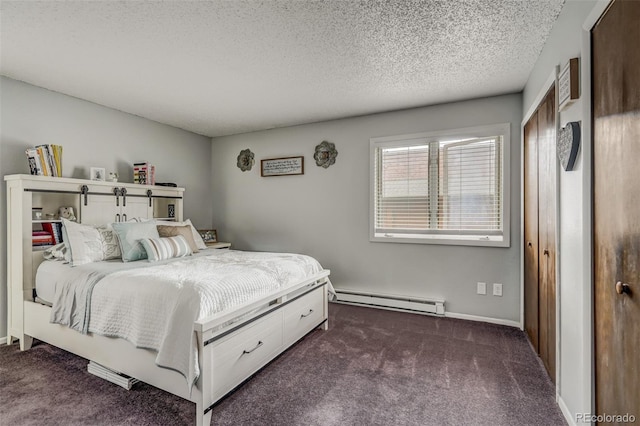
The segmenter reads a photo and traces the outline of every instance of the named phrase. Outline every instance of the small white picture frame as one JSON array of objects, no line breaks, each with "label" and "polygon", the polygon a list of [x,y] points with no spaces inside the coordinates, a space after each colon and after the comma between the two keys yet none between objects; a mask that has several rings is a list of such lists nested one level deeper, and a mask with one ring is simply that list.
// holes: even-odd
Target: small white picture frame
[{"label": "small white picture frame", "polygon": [[105,181],[105,172],[106,174],[105,168],[91,167],[90,170],[90,180],[97,181]]}]

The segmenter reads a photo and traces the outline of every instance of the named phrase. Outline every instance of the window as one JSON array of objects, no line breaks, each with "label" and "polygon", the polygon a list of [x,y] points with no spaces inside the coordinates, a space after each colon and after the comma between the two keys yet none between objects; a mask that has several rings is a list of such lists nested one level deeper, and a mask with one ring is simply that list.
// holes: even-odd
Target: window
[{"label": "window", "polygon": [[509,221],[508,212],[509,172],[508,168],[510,127],[508,123],[503,124],[448,131],[371,139],[371,210],[370,239],[374,241],[491,246],[509,246]]}]

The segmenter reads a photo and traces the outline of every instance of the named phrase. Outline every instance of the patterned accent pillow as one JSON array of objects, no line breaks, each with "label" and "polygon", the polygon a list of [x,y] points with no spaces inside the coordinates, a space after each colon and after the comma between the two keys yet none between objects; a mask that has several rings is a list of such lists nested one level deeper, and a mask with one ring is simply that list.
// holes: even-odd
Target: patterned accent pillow
[{"label": "patterned accent pillow", "polygon": [[178,226],[157,225],[157,229],[160,237],[171,237],[181,235],[185,238],[189,245],[193,253],[198,253],[199,251],[197,244],[194,240],[190,225]]},{"label": "patterned accent pillow", "polygon": [[153,239],[160,238],[154,221],[148,221],[146,222],[118,222],[111,225],[118,239],[123,261],[126,262],[147,259],[147,253],[139,240],[152,238]]},{"label": "patterned accent pillow", "polygon": [[119,246],[119,242],[116,235],[113,230],[106,227],[99,227],[98,232],[100,233],[102,248],[103,256],[103,260],[118,259],[122,257],[121,251]]},{"label": "patterned accent pillow", "polygon": [[198,249],[201,250],[207,249],[207,247],[199,233],[193,225],[190,219],[188,219],[182,222],[160,221],[156,221],[156,225],[171,226],[183,226],[187,225],[191,227],[192,235]]},{"label": "patterned accent pillow", "polygon": [[64,250],[59,250],[53,251],[57,246],[51,248],[52,252],[49,253],[51,258],[57,258],[59,253],[64,254],[64,259],[74,266],[98,261],[116,259],[122,258],[118,240],[113,230],[106,226],[96,228],[96,227],[88,225],[83,225],[63,218],[63,232]]},{"label": "patterned accent pillow", "polygon": [[61,218],[66,234],[67,241],[71,254],[71,258],[70,262],[72,266],[76,266],[103,260],[102,241],[100,234],[96,228],[92,226],[84,225]]},{"label": "patterned accent pillow", "polygon": [[145,249],[149,261],[152,262],[191,255],[192,251],[190,246],[186,239],[183,235],[154,239],[145,239],[139,240]]}]

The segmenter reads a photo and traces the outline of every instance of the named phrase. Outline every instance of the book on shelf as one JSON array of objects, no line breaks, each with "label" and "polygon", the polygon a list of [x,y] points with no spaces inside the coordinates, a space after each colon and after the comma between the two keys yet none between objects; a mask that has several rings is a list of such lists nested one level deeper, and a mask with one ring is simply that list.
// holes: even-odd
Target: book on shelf
[{"label": "book on shelf", "polygon": [[134,163],[133,168],[134,174],[133,181],[135,184],[150,185],[155,185],[155,167],[147,162],[140,162],[138,163]]},{"label": "book on shelf", "polygon": [[25,153],[27,157],[31,175],[51,176],[58,177],[62,176],[62,157],[63,147],[59,145],[39,145],[35,147],[26,149]]},{"label": "book on shelf", "polygon": [[47,159],[45,157],[45,153],[42,147],[43,146],[39,146],[35,148],[40,159],[40,163],[42,168],[42,172],[44,176],[48,176],[50,175],[49,168],[47,163],[48,163]]},{"label": "book on shelf", "polygon": [[43,231],[47,232],[52,235],[54,240],[54,244],[58,244],[63,242],[62,233],[62,223],[56,222],[43,222],[42,225]]},{"label": "book on shelf", "polygon": [[55,240],[53,235],[47,231],[32,231],[32,246],[50,245],[54,244]]},{"label": "book on shelf", "polygon": [[30,148],[25,151],[28,161],[29,168],[32,175],[42,174],[42,168],[38,154],[36,148]]},{"label": "book on shelf", "polygon": [[52,235],[48,235],[46,236],[33,236],[32,238],[32,242],[35,243],[42,243],[53,244],[54,240]]}]

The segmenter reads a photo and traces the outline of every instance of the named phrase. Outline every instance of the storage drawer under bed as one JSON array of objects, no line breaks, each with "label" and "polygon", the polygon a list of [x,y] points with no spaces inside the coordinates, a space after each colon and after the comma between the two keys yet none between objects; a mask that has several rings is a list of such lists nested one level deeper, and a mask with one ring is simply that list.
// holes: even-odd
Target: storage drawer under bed
[{"label": "storage drawer under bed", "polygon": [[282,319],[284,314],[279,310],[265,316],[262,320],[221,339],[213,344],[210,355],[212,360],[213,374],[213,397],[215,401],[221,397],[258,370],[270,360],[281,349],[283,342]]},{"label": "storage drawer under bed", "polygon": [[321,323],[323,316],[323,296],[324,286],[322,286],[284,306],[284,341],[287,346],[295,342]]}]

